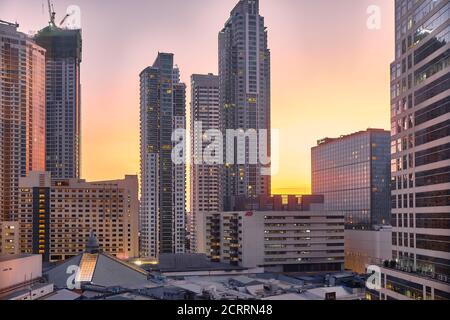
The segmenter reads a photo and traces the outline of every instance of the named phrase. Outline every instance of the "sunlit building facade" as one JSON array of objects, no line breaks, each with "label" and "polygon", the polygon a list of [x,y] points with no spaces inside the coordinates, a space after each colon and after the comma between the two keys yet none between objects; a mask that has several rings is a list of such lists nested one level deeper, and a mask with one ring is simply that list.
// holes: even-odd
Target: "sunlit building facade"
[{"label": "sunlit building facade", "polygon": [[347,229],[371,229],[375,225],[381,225],[389,223],[390,217],[390,155],[389,151],[390,141],[390,131],[376,129],[370,129],[334,139],[327,138],[319,141],[317,146],[312,149],[312,190],[313,194],[325,195],[325,209],[334,211],[338,210],[345,212]]},{"label": "sunlit building facade", "polygon": [[88,182],[77,179],[52,179],[50,172],[31,172],[28,176],[20,179],[19,208],[13,219],[19,223],[19,247],[20,253],[42,254],[44,261],[59,261],[68,259],[84,251],[86,243],[92,233],[97,235],[104,251],[121,259],[137,258],[139,254],[138,245],[138,181],[137,176],[127,176],[121,180],[94,182]]},{"label": "sunlit building facade", "polygon": [[17,207],[17,201],[19,178],[27,175],[30,170],[45,170],[45,49],[37,45],[26,35],[17,31],[18,25],[0,21],[0,68],[1,72],[0,81],[0,222],[9,220]]},{"label": "sunlit building facade", "polygon": [[380,299],[450,299],[450,71],[450,2],[443,0],[425,0],[417,1],[395,0],[395,33],[396,43],[395,60],[391,65],[391,113],[392,135],[391,147],[392,159],[391,167],[392,175],[392,220],[393,230],[392,241],[394,262],[384,268],[382,274],[382,288],[379,295]]}]

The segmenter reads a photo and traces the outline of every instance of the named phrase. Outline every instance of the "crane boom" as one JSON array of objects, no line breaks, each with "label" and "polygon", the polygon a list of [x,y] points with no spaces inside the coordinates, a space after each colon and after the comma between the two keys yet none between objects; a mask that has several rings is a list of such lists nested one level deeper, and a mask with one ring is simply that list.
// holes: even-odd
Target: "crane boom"
[{"label": "crane boom", "polygon": [[69,16],[70,18],[70,14],[66,14],[66,16],[61,20],[60,25],[61,27]]},{"label": "crane boom", "polygon": [[49,23],[51,26],[55,26],[55,19],[56,13],[54,11],[53,2],[52,4],[51,0],[48,0],[48,7],[50,20]]}]

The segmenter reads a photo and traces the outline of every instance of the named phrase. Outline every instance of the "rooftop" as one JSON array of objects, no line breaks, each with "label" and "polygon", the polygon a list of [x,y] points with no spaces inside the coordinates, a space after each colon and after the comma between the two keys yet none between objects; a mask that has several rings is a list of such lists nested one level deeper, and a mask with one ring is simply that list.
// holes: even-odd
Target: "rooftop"
[{"label": "rooftop", "polygon": [[58,264],[54,267],[45,271],[45,274],[48,276],[49,282],[54,283],[57,288],[67,288],[68,269],[73,266],[78,266],[80,270],[77,276],[76,281],[82,284],[94,284],[105,287],[117,286],[136,287],[134,286],[145,285],[148,281],[148,273],[142,269],[134,265],[102,252],[98,245],[95,235],[91,234],[86,247],[86,251],[70,259]]},{"label": "rooftop", "polygon": [[245,268],[240,267],[222,263],[211,262],[205,254],[161,254],[159,258],[159,264],[155,265],[149,265],[147,268],[152,271],[167,272],[211,271],[222,270],[244,270]]},{"label": "rooftop", "polygon": [[81,295],[72,291],[66,290],[68,289],[65,289],[54,292],[53,294],[43,298],[43,300],[56,301],[66,301],[75,300],[79,298],[80,298]]},{"label": "rooftop", "polygon": [[255,199],[250,199],[245,197],[239,196],[233,198],[234,206],[232,211],[310,211],[316,209],[320,211],[320,207],[324,204],[324,195],[273,195],[269,197],[265,196],[261,196]]},{"label": "rooftop", "polygon": [[26,294],[28,294],[32,291],[34,291],[51,286],[51,284],[42,282],[31,282],[27,285],[22,285],[19,290],[14,290],[7,294],[1,296],[0,300],[15,300],[16,298]]},{"label": "rooftop", "polygon": [[0,25],[3,25],[11,27],[18,28],[19,26],[19,25],[16,21],[16,23],[7,22],[9,21],[0,20]]},{"label": "rooftop", "polygon": [[450,277],[445,274],[422,270],[415,270],[411,267],[411,263],[406,259],[398,262],[394,261],[385,261],[382,266],[382,268],[403,274],[407,276],[411,276],[433,281],[439,282],[447,285],[450,284]]},{"label": "rooftop", "polygon": [[10,255],[4,254],[6,255],[0,255],[0,262],[10,261],[20,259],[22,259],[34,256],[33,254],[20,254]]},{"label": "rooftop", "polygon": [[361,131],[346,135],[341,135],[340,137],[336,138],[331,138],[327,137],[317,141],[317,146],[323,146],[323,145],[335,142],[342,141],[346,139],[352,138],[359,135],[373,133],[380,133],[389,134],[390,137],[390,131],[389,131],[382,129],[374,129],[370,128],[365,131]]}]

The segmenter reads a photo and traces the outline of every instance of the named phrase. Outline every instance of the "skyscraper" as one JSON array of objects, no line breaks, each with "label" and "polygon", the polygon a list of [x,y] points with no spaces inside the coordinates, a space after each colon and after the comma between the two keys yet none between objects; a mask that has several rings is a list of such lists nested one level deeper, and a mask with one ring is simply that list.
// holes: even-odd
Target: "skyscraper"
[{"label": "skyscraper", "polygon": [[82,49],[81,30],[61,29],[50,22],[49,26],[39,31],[35,38],[36,43],[46,49],[46,170],[50,172],[54,178],[66,179],[80,177],[81,145],[81,92],[80,75],[81,53]]},{"label": "skyscraper", "polygon": [[[224,198],[224,210],[233,210],[235,197],[255,198],[261,195],[269,195],[271,191],[271,183],[270,174],[264,175],[261,170],[270,171],[270,165],[260,164],[251,164],[248,158],[255,155],[259,158],[261,152],[270,157],[270,52],[268,48],[267,33],[263,17],[259,15],[259,0],[240,0],[233,10],[224,27],[219,34],[219,76],[221,127],[223,134],[228,129],[248,131],[253,129],[259,133],[263,130],[268,130],[264,141],[259,141],[260,145],[265,144],[268,150],[253,150],[247,144],[244,150],[225,148],[225,154],[234,153],[234,163],[226,163],[222,174],[223,180],[221,184],[224,188],[221,192]],[[237,151],[245,153],[247,159],[245,164],[238,164],[237,157]]]},{"label": "skyscraper", "polygon": [[191,214],[189,227],[190,237],[190,250],[197,253],[195,224],[197,223],[197,216],[205,212],[217,212],[221,211],[222,201],[219,191],[221,167],[219,164],[209,164],[204,162],[203,156],[203,152],[209,144],[205,131],[212,130],[220,130],[219,111],[219,77],[212,74],[204,75],[193,74],[191,78],[191,151],[192,159],[190,175],[191,192],[190,205]]},{"label": "skyscraper", "polygon": [[325,195],[325,210],[344,211],[347,229],[370,229],[375,225],[381,225],[389,223],[390,217],[390,156],[389,152],[390,140],[390,131],[375,129],[366,130],[335,139],[327,138],[319,141],[317,146],[312,149],[311,157],[312,171],[312,194]]},{"label": "skyscraper", "polygon": [[30,170],[45,170],[45,49],[37,45],[26,35],[17,31],[18,25],[0,21],[0,68],[1,72],[0,81],[0,221],[9,220],[17,207],[17,198],[19,178],[27,175]]},{"label": "skyscraper", "polygon": [[450,2],[441,0],[423,0],[417,1],[395,0],[395,60],[391,65],[391,114],[392,136],[391,144],[392,198],[392,217],[393,231],[392,238],[394,263],[386,264],[382,271],[382,287],[377,298],[412,299],[450,299],[450,123],[450,74],[449,70],[450,44]]},{"label": "skyscraper", "polygon": [[141,252],[143,256],[157,258],[160,253],[185,253],[185,233],[186,221],[185,194],[186,172],[185,163],[177,164],[172,161],[172,149],[181,142],[172,140],[172,133],[177,129],[185,129],[186,124],[185,113],[185,85],[179,82],[179,70],[173,65],[173,54],[167,53],[159,53],[153,65],[142,71],[140,75],[140,116],[141,148],[141,201],[140,216],[141,238]]}]

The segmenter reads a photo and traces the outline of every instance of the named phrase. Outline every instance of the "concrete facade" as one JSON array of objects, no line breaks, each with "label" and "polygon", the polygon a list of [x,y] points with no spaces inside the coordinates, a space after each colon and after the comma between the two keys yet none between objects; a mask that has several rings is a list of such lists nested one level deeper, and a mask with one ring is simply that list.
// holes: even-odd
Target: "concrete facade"
[{"label": "concrete facade", "polygon": [[180,70],[174,66],[174,55],[170,53],[159,53],[153,65],[143,70],[140,75],[140,184],[141,197],[140,208],[140,227],[141,237],[140,241],[141,257],[158,258],[160,253],[184,253],[186,249],[186,155],[182,153],[183,163],[175,163],[172,158],[172,152],[177,145],[186,144],[186,137],[177,137],[178,141],[173,141],[173,133],[178,129],[186,129],[186,117],[185,102],[186,87],[184,83],[179,82]]},{"label": "concrete facade", "polygon": [[4,22],[0,22],[0,68],[3,72],[0,81],[0,221],[10,221],[11,216],[17,208],[17,202],[19,178],[27,175],[31,170],[45,170],[45,87],[45,49],[35,44],[31,38],[24,34],[17,31],[18,25]]},{"label": "concrete facade", "polygon": [[58,261],[67,259],[81,253],[92,230],[98,236],[105,251],[119,258],[126,259],[138,256],[138,181],[137,176],[127,176],[122,180],[91,182],[75,179],[52,180],[49,172],[31,172],[28,177],[20,179],[19,211],[14,218],[20,225],[20,252],[42,254],[44,261]]},{"label": "concrete facade", "polygon": [[[255,130],[259,133],[265,129],[267,133],[266,137],[259,137],[259,145],[266,145],[266,150],[259,148],[252,150],[247,146],[241,150],[224,147],[224,154],[230,153],[236,157],[237,152],[241,152],[248,157],[255,155],[260,159],[271,155],[271,114],[270,51],[268,47],[268,32],[263,19],[259,11],[259,0],[239,0],[219,34],[219,69],[221,124],[221,129],[224,134],[228,129],[248,131]],[[223,169],[220,195],[223,197],[224,211],[235,210],[234,198],[242,196],[256,199],[259,195],[269,196],[271,191],[270,164],[263,164],[259,161],[255,164],[250,164],[248,159],[244,164],[228,163]]]},{"label": "concrete facade", "polygon": [[236,265],[248,268],[263,267],[268,271],[279,272],[311,272],[342,271],[344,261],[344,219],[342,213],[312,209],[308,211],[253,211],[206,213],[199,215],[199,220],[197,225],[199,237],[198,242],[199,250],[207,254],[212,260]]},{"label": "concrete facade", "polygon": [[197,252],[196,234],[195,227],[197,221],[197,217],[200,212],[217,212],[221,211],[222,205],[222,198],[219,193],[220,185],[220,175],[221,173],[219,164],[210,164],[207,158],[206,148],[212,143],[206,133],[209,130],[220,130],[219,83],[219,77],[212,74],[204,75],[193,74],[191,78],[191,156],[190,186],[191,186],[189,230],[190,236],[190,248],[191,252]]},{"label": "concrete facade", "polygon": [[392,260],[392,226],[382,226],[377,230],[345,230],[345,268],[361,274],[366,273],[367,267],[370,265],[377,265],[387,260]]}]

